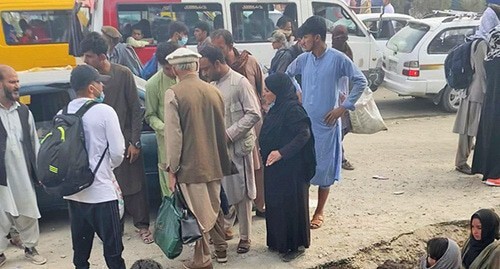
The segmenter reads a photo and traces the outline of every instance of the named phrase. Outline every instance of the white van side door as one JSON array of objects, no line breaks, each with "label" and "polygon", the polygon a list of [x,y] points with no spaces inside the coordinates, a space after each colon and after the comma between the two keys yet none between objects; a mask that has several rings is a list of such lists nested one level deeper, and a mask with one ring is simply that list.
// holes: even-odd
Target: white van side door
[{"label": "white van side door", "polygon": [[[308,16],[306,16],[304,20],[309,16],[318,15],[324,17],[327,22],[327,28],[332,29],[337,25],[341,24],[347,26],[349,33],[349,38],[348,43],[353,52],[354,62],[363,72],[377,67],[378,54],[382,54],[377,49],[376,41],[368,31],[365,25],[358,19],[356,15],[343,1],[337,0],[303,0],[302,2],[307,4],[306,10],[308,11]],[[327,33],[326,42],[331,45],[331,34]]]}]

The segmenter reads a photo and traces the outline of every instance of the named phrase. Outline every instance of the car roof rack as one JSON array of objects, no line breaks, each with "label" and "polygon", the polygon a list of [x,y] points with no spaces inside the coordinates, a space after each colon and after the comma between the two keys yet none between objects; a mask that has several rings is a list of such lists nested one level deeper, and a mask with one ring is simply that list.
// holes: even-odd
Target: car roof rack
[{"label": "car roof rack", "polygon": [[449,22],[455,20],[453,19],[469,18],[473,19],[480,18],[482,14],[481,13],[465,11],[449,10],[434,10],[430,13],[425,15],[424,18],[425,18],[448,17],[442,22]]}]

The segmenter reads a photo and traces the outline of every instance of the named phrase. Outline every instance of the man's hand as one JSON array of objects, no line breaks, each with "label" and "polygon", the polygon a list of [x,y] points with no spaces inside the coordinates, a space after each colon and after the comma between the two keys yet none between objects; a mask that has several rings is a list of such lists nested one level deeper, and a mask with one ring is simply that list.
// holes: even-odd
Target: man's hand
[{"label": "man's hand", "polygon": [[175,186],[177,182],[177,177],[175,173],[169,172],[169,188],[171,192],[174,192],[175,190]]},{"label": "man's hand", "polygon": [[341,117],[347,110],[343,107],[341,106],[339,107],[334,109],[327,113],[327,114],[325,117],[325,121],[327,125],[332,126],[336,123],[337,119]]},{"label": "man's hand", "polygon": [[270,166],[278,161],[282,159],[282,157],[278,150],[273,150],[269,155],[266,162],[266,166]]},{"label": "man's hand", "polygon": [[127,152],[127,159],[129,159],[130,164],[131,164],[137,160],[139,156],[140,150],[133,145],[129,145]]}]

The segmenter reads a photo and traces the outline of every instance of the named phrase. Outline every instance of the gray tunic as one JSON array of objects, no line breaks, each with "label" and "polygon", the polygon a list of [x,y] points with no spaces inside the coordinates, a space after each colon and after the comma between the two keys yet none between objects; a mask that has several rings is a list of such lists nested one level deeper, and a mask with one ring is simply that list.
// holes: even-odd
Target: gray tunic
[{"label": "gray tunic", "polygon": [[260,112],[260,108],[257,97],[250,82],[240,74],[231,69],[228,73],[214,84],[220,91],[224,99],[226,133],[231,142],[228,146],[229,155],[239,172],[238,174],[223,177],[222,183],[230,205],[237,204],[246,196],[250,199],[255,199],[256,193],[254,170],[253,155],[252,151],[255,145],[255,137],[254,126],[261,119]]},{"label": "gray tunic", "polygon": [[472,82],[468,89],[463,94],[463,98],[458,110],[453,130],[454,133],[463,134],[470,136],[476,136],[479,124],[484,96],[486,89],[486,74],[484,66],[484,60],[486,56],[488,46],[486,42],[480,42],[476,48],[476,43],[472,44],[471,59],[471,66],[475,71]]}]

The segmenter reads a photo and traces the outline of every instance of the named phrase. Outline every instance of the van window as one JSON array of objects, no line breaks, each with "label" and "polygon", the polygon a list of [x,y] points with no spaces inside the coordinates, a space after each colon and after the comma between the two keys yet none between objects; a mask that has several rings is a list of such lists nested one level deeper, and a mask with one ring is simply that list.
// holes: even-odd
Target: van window
[{"label": "van window", "polygon": [[194,33],[195,24],[200,21],[204,21],[208,23],[212,29],[223,28],[222,7],[220,4],[212,3],[210,4],[124,4],[118,5],[118,27],[123,36],[124,40],[131,35],[132,30],[132,26],[137,25],[141,27],[143,35],[145,39],[152,39],[156,43],[168,40],[169,36],[168,30],[170,22],[175,21],[181,21],[185,23],[189,29],[189,35],[188,44],[196,44]]},{"label": "van window", "polygon": [[407,53],[411,53],[418,43],[422,38],[430,29],[428,25],[417,23],[411,23],[406,27],[405,27],[394,35],[388,42],[386,46],[390,49],[396,52]]},{"label": "van window", "polygon": [[62,10],[60,11],[10,11],[2,12],[2,24],[5,40],[8,45],[17,45],[59,43],[66,43],[69,39],[69,29],[71,14],[71,10]]},{"label": "van window", "polygon": [[475,27],[468,27],[466,28],[459,28],[447,29],[438,34],[430,43],[428,47],[428,54],[448,54],[452,49],[461,44],[465,43],[467,37],[475,33]]},{"label": "van window", "polygon": [[364,21],[365,24],[371,33],[372,33],[376,40],[389,40],[393,35],[401,30],[407,24],[407,20],[395,19],[382,19],[382,21],[378,20],[370,20]]},{"label": "van window", "polygon": [[284,3],[276,2],[274,3],[257,4],[253,3],[232,3],[230,6],[232,22],[232,32],[235,42],[266,42],[276,28],[276,24],[279,18],[283,16],[287,16],[291,18],[293,22],[297,21],[296,3]]},{"label": "van window", "polygon": [[347,28],[350,35],[365,36],[360,30],[357,25],[341,6],[332,3],[316,2],[312,2],[313,14],[325,18],[326,22],[327,30],[330,31],[338,25],[343,25]]}]

